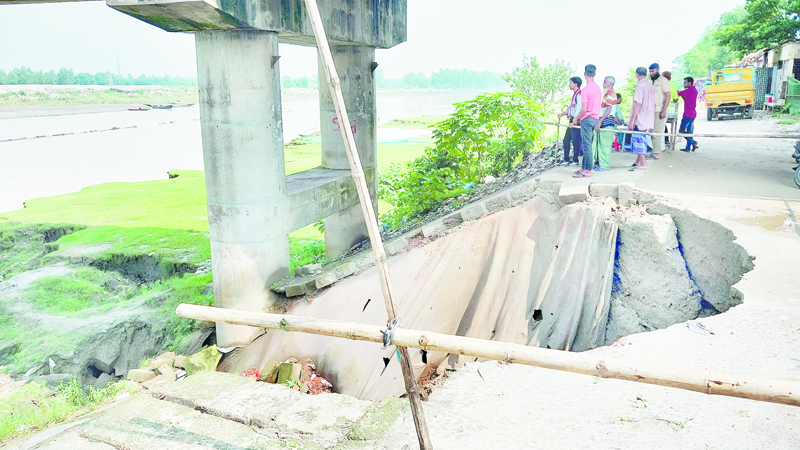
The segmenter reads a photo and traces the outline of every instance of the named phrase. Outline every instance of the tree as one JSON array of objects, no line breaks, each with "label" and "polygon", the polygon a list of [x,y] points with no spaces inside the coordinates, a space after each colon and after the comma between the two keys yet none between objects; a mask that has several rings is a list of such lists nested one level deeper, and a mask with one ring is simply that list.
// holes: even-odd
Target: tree
[{"label": "tree", "polygon": [[58,73],[58,85],[70,85],[75,84],[75,76],[73,70],[69,69],[61,68]]},{"label": "tree", "polygon": [[80,73],[75,76],[75,83],[81,85],[90,85],[94,83],[94,77],[92,74],[88,73]]},{"label": "tree", "polygon": [[734,10],[732,15],[722,17],[719,30],[714,35],[722,45],[726,46],[739,56],[766,48],[772,48],[797,39],[800,26],[800,0],[747,0],[742,16],[736,15]]},{"label": "tree", "polygon": [[529,98],[536,101],[547,111],[552,111],[558,106],[563,98],[567,96],[567,89],[568,81],[574,70],[570,65],[560,60],[547,66],[540,65],[535,57],[529,58],[523,55],[523,63],[521,67],[514,68],[510,73],[504,75],[503,79],[511,85],[513,89],[521,92]]}]

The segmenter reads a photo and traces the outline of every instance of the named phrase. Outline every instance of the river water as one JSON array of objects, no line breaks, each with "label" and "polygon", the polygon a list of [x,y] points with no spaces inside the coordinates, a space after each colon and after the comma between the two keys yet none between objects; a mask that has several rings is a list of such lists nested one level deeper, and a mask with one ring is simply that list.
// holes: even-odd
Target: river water
[{"label": "river water", "polygon": [[[114,181],[131,182],[167,178],[167,171],[177,169],[203,170],[203,158],[198,106],[166,110],[130,111],[124,108],[105,107],[102,111],[88,113],[86,108],[57,107],[57,115],[31,116],[42,112],[42,108],[7,112],[0,120],[0,212],[22,208],[24,200],[74,192],[91,185]],[[419,92],[394,92],[378,92],[378,123],[382,124],[397,118],[435,114],[450,114],[453,110],[453,103],[474,98],[478,92],[468,91]],[[289,94],[282,100],[284,136],[286,142],[296,137],[319,129],[319,108],[316,94]],[[382,134],[379,128],[378,140]]]}]

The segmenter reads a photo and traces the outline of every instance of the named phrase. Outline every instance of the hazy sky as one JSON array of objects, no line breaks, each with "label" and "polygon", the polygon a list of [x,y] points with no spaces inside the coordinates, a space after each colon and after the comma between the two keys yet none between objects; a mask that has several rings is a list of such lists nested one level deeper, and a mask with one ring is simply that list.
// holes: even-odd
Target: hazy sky
[{"label": "hazy sky", "polygon": [[[408,0],[408,41],[391,49],[378,51],[376,58],[386,77],[398,78],[408,71],[430,72],[442,68],[482,70],[505,72],[520,64],[523,53],[547,63],[562,58],[581,70],[586,63],[596,64],[600,75],[623,77],[627,67],[659,62],[668,67],[675,57],[687,51],[697,40],[706,26],[721,14],[745,2],[741,0],[672,0],[668,2],[649,2],[641,0],[619,0],[603,2],[595,0]],[[0,68],[8,70],[22,65],[41,70],[72,68],[77,72],[117,71],[118,62],[122,73],[194,76],[196,72],[193,35],[168,33],[108,8],[103,1],[75,3],[16,5],[0,5]],[[292,77],[315,74],[317,70],[315,49],[281,44],[281,73]]]}]

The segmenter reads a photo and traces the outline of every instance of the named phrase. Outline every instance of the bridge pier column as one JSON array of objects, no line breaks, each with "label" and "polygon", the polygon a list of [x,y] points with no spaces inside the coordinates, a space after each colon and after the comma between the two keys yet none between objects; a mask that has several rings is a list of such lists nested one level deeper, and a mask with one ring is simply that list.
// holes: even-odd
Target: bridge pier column
[{"label": "bridge pier column", "polygon": [[[323,67],[319,66],[321,139],[322,155],[322,166],[331,169],[350,169],[339,126],[348,126],[352,128],[374,207],[377,214],[376,170],[377,160],[377,139],[376,86],[372,71],[375,53],[375,47],[347,45],[333,45],[331,49],[340,80],[350,124],[341,123],[337,116]],[[368,236],[365,222],[359,205],[355,204],[325,219],[325,234],[326,256],[331,259],[339,256],[348,250],[352,245]]]},{"label": "bridge pier column", "polygon": [[[201,123],[212,259],[212,268],[215,306],[252,311],[268,311],[277,297],[268,289],[272,283],[289,274],[288,240],[284,216],[286,209],[286,191],[278,52],[278,32],[242,30],[196,32],[196,45]],[[218,323],[217,340],[220,347],[248,345],[259,331],[252,328]]]}]

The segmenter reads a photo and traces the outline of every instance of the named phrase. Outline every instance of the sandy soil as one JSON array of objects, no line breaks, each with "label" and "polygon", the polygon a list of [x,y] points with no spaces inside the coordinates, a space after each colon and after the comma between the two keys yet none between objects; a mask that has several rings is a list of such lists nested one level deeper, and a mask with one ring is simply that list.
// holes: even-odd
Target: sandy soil
[{"label": "sandy soil", "polygon": [[[598,357],[620,359],[631,365],[652,364],[704,372],[709,369],[747,377],[762,377],[800,383],[800,227],[797,216],[800,205],[800,190],[792,182],[791,142],[772,140],[741,140],[705,139],[696,153],[669,152],[648,171],[631,173],[626,170],[631,154],[615,155],[612,163],[619,168],[595,176],[593,181],[612,182],[628,181],[678,200],[699,215],[720,222],[734,232],[742,246],[756,257],[755,267],[736,287],[744,293],[744,303],[721,315],[700,320],[716,334],[709,336],[695,334],[682,323],[662,330],[625,337],[612,346],[592,350]],[[616,380],[602,380],[585,376],[490,361],[469,364],[449,377],[424,406],[435,449],[478,448],[586,448],[609,449],[654,448],[715,449],[800,449],[800,408],[725,397],[714,397],[687,391]],[[790,131],[775,125],[774,119],[707,122],[701,118],[695,128],[699,132],[748,131]],[[416,449],[412,423],[408,416],[403,427],[385,440],[390,449],[406,444]],[[574,168],[557,168],[549,176],[568,180]]]}]

